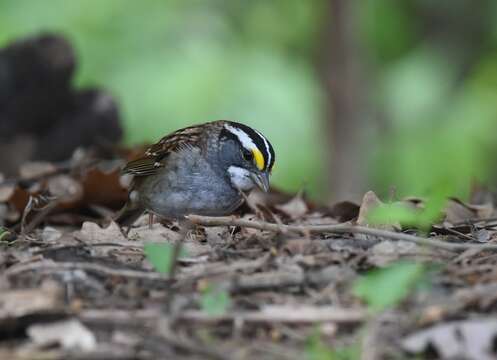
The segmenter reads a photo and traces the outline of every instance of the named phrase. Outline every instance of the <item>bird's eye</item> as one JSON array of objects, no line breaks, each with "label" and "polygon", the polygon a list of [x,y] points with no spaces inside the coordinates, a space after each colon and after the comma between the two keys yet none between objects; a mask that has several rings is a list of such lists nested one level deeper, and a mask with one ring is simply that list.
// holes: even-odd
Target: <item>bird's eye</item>
[{"label": "bird's eye", "polygon": [[242,152],[242,156],[244,159],[244,160],[248,161],[252,161],[253,159],[253,153],[250,151],[246,149],[243,149]]}]

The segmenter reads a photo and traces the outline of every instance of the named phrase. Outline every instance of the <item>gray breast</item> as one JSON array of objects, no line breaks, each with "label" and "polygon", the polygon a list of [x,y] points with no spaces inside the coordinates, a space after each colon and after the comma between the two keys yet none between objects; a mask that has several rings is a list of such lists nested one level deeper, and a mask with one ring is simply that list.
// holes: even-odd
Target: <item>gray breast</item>
[{"label": "gray breast", "polygon": [[144,182],[142,187],[148,190],[140,192],[140,200],[145,208],[161,216],[174,218],[189,214],[210,215],[223,215],[231,213],[241,204],[242,200],[240,195],[219,171],[215,171],[212,167],[200,154],[198,149],[185,149],[171,156],[159,174],[147,178]]}]

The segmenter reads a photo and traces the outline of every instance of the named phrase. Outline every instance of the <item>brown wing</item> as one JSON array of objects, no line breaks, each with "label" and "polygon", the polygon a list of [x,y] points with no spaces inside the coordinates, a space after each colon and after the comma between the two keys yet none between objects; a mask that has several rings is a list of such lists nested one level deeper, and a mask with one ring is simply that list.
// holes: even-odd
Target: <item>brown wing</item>
[{"label": "brown wing", "polygon": [[155,174],[160,168],[164,167],[164,161],[170,153],[174,152],[185,146],[199,146],[201,135],[204,130],[204,125],[197,125],[178,130],[164,137],[158,142],[147,149],[143,157],[137,159],[130,162],[124,167],[123,172],[137,176],[143,176]]}]

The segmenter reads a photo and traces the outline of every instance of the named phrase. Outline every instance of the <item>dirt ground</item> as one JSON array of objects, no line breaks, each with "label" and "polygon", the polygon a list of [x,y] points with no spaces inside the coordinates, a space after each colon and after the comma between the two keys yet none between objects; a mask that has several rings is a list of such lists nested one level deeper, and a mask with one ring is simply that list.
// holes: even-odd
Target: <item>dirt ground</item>
[{"label": "dirt ground", "polygon": [[[450,198],[438,222],[425,232],[398,224],[370,224],[367,214],[381,203],[373,192],[366,193],[362,204],[343,202],[327,208],[308,201],[303,194],[286,194],[273,190],[269,194],[253,193],[236,215],[220,218],[190,216],[185,222],[156,221],[151,226],[145,214],[126,235],[110,220],[126,197],[126,185],[119,175],[120,161],[82,161],[62,166],[45,163],[27,163],[20,178],[3,180],[0,184],[0,218],[4,225],[0,234],[0,359],[377,359],[433,358],[438,359],[495,359],[497,280],[495,230],[497,224],[493,195],[482,190],[475,191],[472,205]],[[423,209],[423,199],[406,199],[398,203],[417,209]]]}]

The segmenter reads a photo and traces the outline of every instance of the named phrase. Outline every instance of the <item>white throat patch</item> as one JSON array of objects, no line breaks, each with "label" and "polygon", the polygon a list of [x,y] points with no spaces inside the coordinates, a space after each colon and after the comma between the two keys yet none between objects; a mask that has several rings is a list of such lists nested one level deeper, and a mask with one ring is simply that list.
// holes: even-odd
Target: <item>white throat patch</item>
[{"label": "white throat patch", "polygon": [[228,174],[229,172],[231,182],[234,187],[242,191],[246,191],[250,190],[256,186],[250,176],[250,172],[243,168],[235,166],[230,166],[228,169]]}]

